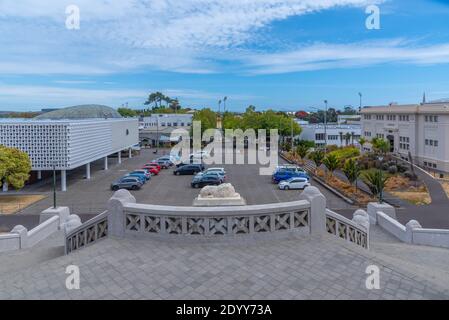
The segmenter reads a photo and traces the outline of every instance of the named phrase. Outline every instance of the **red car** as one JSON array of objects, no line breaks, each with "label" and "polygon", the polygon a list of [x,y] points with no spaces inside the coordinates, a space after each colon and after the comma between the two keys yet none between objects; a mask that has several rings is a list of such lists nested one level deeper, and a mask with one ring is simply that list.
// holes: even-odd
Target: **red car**
[{"label": "red car", "polygon": [[152,163],[148,163],[143,166],[146,167],[153,167],[158,168],[156,169],[160,171],[161,170],[161,166],[158,164],[154,162],[150,162]]},{"label": "red car", "polygon": [[161,170],[154,166],[151,166],[146,164],[146,165],[143,166],[142,169],[146,169],[146,170],[150,171],[151,174],[155,175],[159,174],[159,170],[160,172]]}]

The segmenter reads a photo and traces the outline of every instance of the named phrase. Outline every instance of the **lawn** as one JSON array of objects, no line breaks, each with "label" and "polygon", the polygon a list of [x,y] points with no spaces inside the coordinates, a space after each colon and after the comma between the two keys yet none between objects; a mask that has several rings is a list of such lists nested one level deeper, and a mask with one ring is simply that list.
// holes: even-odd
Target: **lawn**
[{"label": "lawn", "polygon": [[9,195],[5,196],[1,195],[0,198],[0,214],[13,214],[47,197],[43,195],[23,195],[11,196]]}]

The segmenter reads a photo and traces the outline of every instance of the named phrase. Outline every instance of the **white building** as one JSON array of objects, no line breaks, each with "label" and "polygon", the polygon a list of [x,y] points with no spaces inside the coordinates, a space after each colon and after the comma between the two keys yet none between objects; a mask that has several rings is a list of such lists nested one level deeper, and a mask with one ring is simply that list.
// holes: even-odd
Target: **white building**
[{"label": "white building", "polygon": [[[406,159],[411,155],[415,163],[424,167],[429,168],[435,171],[449,172],[449,103],[425,103],[417,105],[394,105],[375,107],[365,107],[361,112],[363,116],[362,121],[362,127],[363,135],[369,140],[375,137],[387,139],[391,145],[391,151]],[[368,150],[371,146],[367,144]]]},{"label": "white building", "polygon": [[306,125],[302,125],[302,133],[296,138],[303,140],[314,141],[317,147],[322,147],[326,145],[326,134],[327,136],[327,145],[335,145],[339,147],[346,146],[352,144],[358,145],[358,141],[361,135],[361,126],[356,124],[352,125],[342,125],[328,124],[325,128],[325,124],[310,124]]},{"label": "white building", "polygon": [[[134,145],[138,143],[138,119],[122,118],[112,109],[101,106],[82,106],[69,108],[47,113],[36,119],[0,119],[0,145],[17,148],[27,153],[31,160],[33,171],[37,171],[38,179],[40,179],[42,171],[55,169],[61,172],[61,190],[66,192],[66,172],[84,165],[86,169],[86,178],[90,179],[90,166],[91,162],[104,158],[104,169],[108,170],[108,156],[117,152],[118,159],[121,163],[121,151],[128,150]],[[99,107],[103,115],[112,112],[111,118],[97,118]],[[81,109],[84,114],[75,116],[74,112]],[[80,119],[59,119],[65,117],[70,118],[76,117]],[[6,183],[3,191],[7,191]]]},{"label": "white building", "polygon": [[193,114],[152,114],[151,116],[142,118],[139,125],[140,131],[139,135],[141,141],[146,141],[150,143],[154,146],[156,146],[158,141],[162,143],[178,142],[179,137],[171,137],[171,133],[176,129],[180,129],[181,128],[189,131],[192,124],[193,118]]}]

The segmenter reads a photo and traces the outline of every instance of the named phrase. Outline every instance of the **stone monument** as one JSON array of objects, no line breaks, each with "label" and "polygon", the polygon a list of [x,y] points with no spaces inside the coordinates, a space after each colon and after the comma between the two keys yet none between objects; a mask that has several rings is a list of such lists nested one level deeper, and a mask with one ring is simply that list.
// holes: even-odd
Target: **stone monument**
[{"label": "stone monument", "polygon": [[231,183],[225,183],[218,186],[207,186],[201,189],[200,193],[197,198],[195,198],[193,202],[193,206],[237,206],[246,205],[246,201],[240,194],[236,192]]}]

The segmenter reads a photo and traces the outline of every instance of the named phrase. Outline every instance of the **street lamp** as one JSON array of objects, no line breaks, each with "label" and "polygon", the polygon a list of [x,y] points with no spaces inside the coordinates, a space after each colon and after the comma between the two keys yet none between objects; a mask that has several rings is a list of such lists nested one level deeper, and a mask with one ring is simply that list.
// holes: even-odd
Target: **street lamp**
[{"label": "street lamp", "polygon": [[223,100],[224,104],[224,114],[226,111],[226,106],[227,96],[225,96]]},{"label": "street lamp", "polygon": [[219,100],[218,103],[218,115],[220,115],[221,107],[222,100]]},{"label": "street lamp", "polygon": [[56,209],[56,163],[57,162],[53,161],[53,208]]},{"label": "street lamp", "polygon": [[359,108],[359,112],[361,112],[362,106],[362,94],[363,93],[359,92],[360,102]]},{"label": "street lamp", "polygon": [[324,100],[325,105],[324,122],[325,141],[325,153],[327,150],[327,119],[328,105],[328,101],[326,100]]}]

